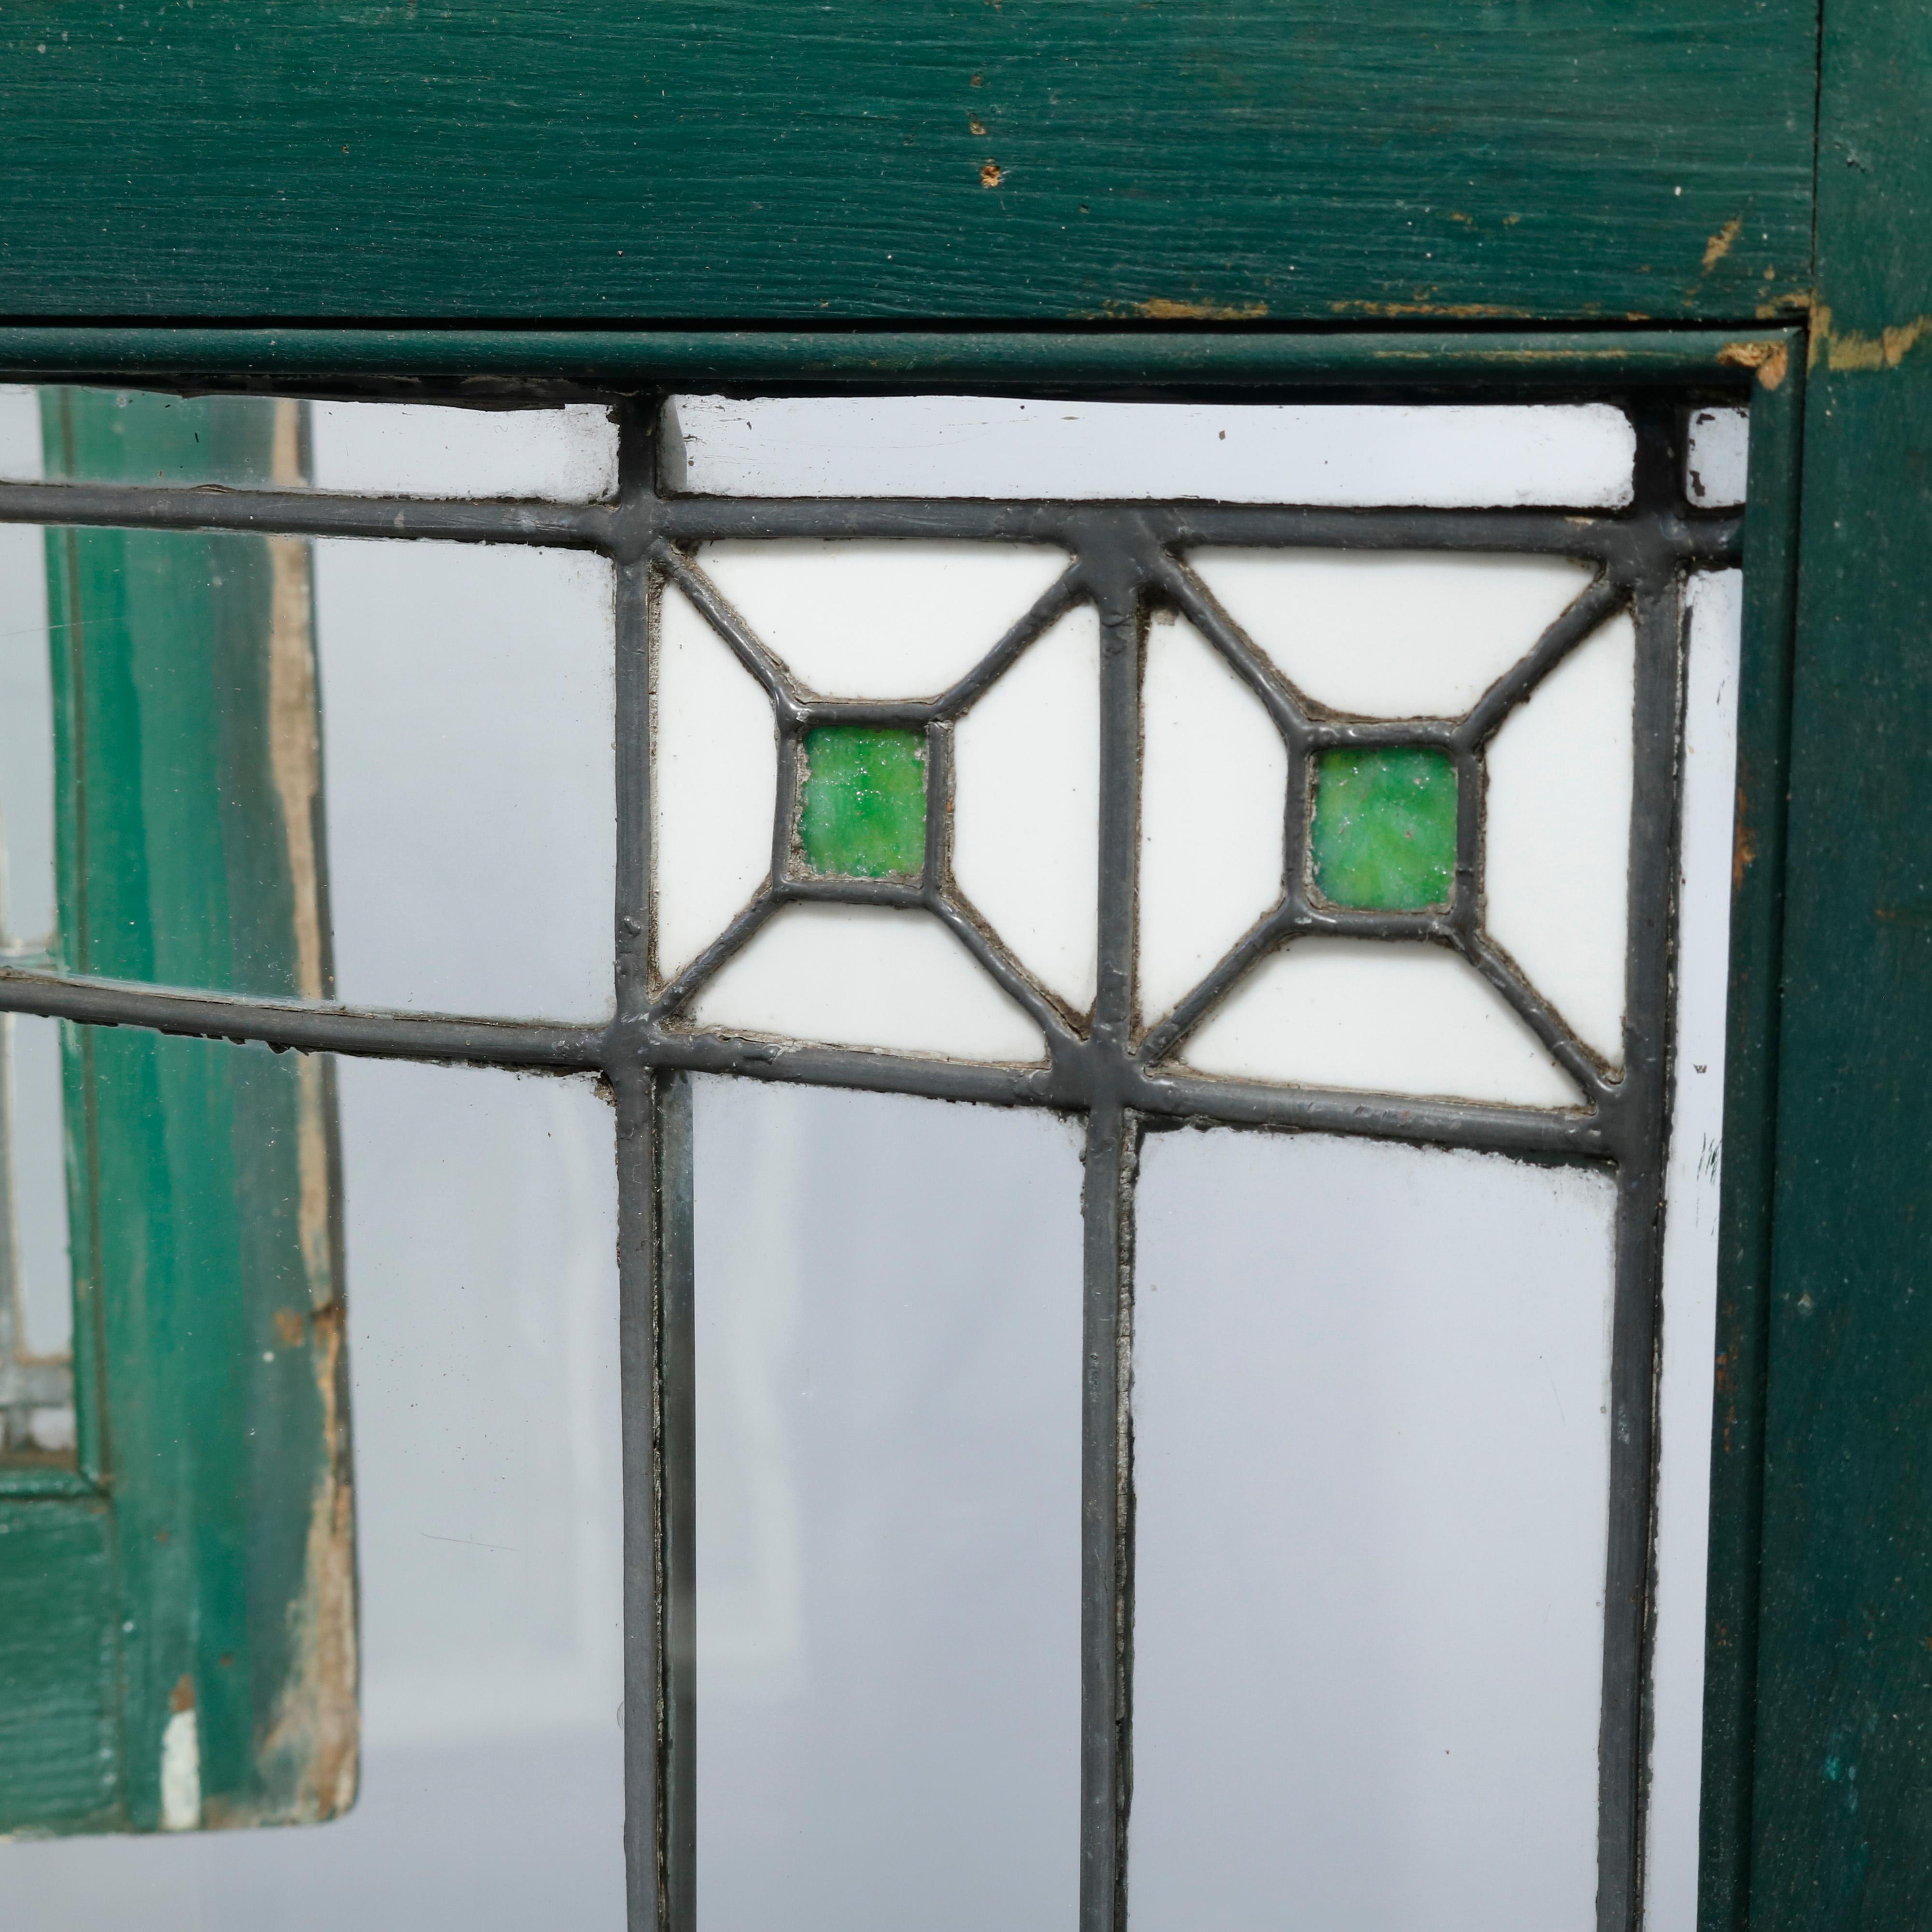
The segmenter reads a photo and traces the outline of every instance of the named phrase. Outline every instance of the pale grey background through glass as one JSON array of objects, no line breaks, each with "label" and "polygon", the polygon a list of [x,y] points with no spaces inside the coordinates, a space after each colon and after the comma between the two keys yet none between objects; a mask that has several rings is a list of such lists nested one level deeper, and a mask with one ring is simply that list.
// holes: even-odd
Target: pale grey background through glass
[{"label": "pale grey background through glass", "polygon": [[1081,1346],[1079,1156],[1073,1129],[1052,1117],[908,1099],[705,1079],[695,1092],[698,1583],[697,1912],[702,1932],[1071,1932],[1078,1892]]},{"label": "pale grey background through glass", "polygon": [[1529,1167],[1492,1156],[1309,1136],[1290,1138],[1217,1131],[1151,1137],[1140,1178],[1135,1322],[1136,1616],[1130,1913],[1136,1932],[1268,1932],[1298,1927],[1378,1932],[1580,1932],[1595,1923],[1598,1745],[1608,1472],[1607,1372],[1613,1186],[1600,1173]]},{"label": "pale grey background through glass", "polygon": [[350,1814],[320,1828],[0,1844],[0,1923],[15,1932],[311,1932],[459,1924],[477,1932],[554,1925],[618,1932],[623,1920],[620,1452],[613,1118],[590,1083],[385,1063],[340,1062],[364,1706],[363,1788]]}]

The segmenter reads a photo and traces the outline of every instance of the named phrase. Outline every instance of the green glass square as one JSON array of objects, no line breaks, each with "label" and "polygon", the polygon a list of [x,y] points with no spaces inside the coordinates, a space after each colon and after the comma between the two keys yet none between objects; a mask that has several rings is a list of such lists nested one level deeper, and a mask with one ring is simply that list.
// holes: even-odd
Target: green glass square
[{"label": "green glass square", "polygon": [[1400,746],[1369,749],[1331,748],[1319,757],[1312,835],[1314,882],[1324,898],[1336,905],[1366,910],[1417,910],[1447,904],[1450,898],[1456,846],[1457,784],[1448,754],[1425,746]]},{"label": "green glass square", "polygon": [[864,878],[920,874],[924,868],[927,801],[924,734],[914,730],[832,724],[810,730],[805,736],[806,769],[799,834],[809,868],[819,874]]}]

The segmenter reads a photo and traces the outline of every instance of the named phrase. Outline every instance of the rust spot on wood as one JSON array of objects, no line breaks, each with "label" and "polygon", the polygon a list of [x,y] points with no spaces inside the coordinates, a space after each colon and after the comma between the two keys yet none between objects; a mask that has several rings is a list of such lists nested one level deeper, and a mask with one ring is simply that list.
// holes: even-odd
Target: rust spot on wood
[{"label": "rust spot on wood", "polygon": [[191,1676],[184,1673],[178,1680],[170,1694],[169,1706],[171,1714],[177,1714],[194,1709],[196,1706],[195,1691]]},{"label": "rust spot on wood", "polygon": [[1000,185],[1003,179],[1003,170],[996,161],[989,158],[982,163],[980,170],[980,180],[983,188],[995,188]]},{"label": "rust spot on wood", "polygon": [[968,125],[970,132],[975,136],[983,136],[987,130],[984,124],[976,117],[969,118]]},{"label": "rust spot on wood", "polygon": [[284,1347],[291,1348],[301,1346],[304,1336],[304,1322],[302,1315],[295,1310],[283,1310],[274,1312],[274,1322],[278,1339]]},{"label": "rust spot on wood", "polygon": [[1732,874],[1733,893],[1741,889],[1746,872],[1756,856],[1755,835],[1746,818],[1743,791],[1740,787],[1736,794]]},{"label": "rust spot on wood", "polygon": [[1246,320],[1264,318],[1268,312],[1265,302],[1241,305],[1221,304],[1208,302],[1180,302],[1164,298],[1154,298],[1133,304],[1133,312],[1146,319],[1158,320]]},{"label": "rust spot on wood", "polygon": [[1788,346],[1782,342],[1736,341],[1724,344],[1718,352],[1717,361],[1724,365],[1755,370],[1760,384],[1768,391],[1774,391],[1780,386],[1789,370]]},{"label": "rust spot on wood", "polygon": [[1742,232],[1742,218],[1732,218],[1708,239],[1702,258],[1702,270],[1706,275],[1729,251]]},{"label": "rust spot on wood", "polygon": [[295,1661],[264,1748],[267,1753],[292,1758],[296,1775],[292,1817],[304,1822],[328,1819],[349,1810],[356,1795],[359,1750],[358,1665],[356,1624],[353,1496],[341,1404],[344,1387],[344,1308],[339,1300],[314,1315],[314,1369],[321,1404],[325,1462],[312,1501],[307,1543],[304,1590],[290,1610]]}]

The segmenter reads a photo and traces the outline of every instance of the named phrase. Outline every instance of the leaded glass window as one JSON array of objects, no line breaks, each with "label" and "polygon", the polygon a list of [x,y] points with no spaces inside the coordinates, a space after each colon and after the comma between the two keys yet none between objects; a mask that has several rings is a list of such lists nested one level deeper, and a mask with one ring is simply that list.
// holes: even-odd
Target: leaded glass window
[{"label": "leaded glass window", "polygon": [[[692,1932],[937,1922],[1160,1931],[1203,1919],[1689,1926],[1694,1904],[1746,418],[1723,394],[1645,390],[1527,401],[591,394],[493,408],[68,390],[19,394],[41,446],[10,472],[8,584],[29,641],[51,638],[53,761],[28,789],[58,805],[60,913],[9,944],[12,1271],[0,1304],[0,1453],[91,1483],[110,1471],[94,1384],[22,1346],[34,1254],[73,1251],[78,1307],[110,1326],[138,1290],[114,1240],[100,1136],[146,1126],[232,1137],[237,1303],[269,1325],[204,1343],[245,1352],[262,1414],[282,1414],[278,1354],[328,1355],[301,1395],[332,1472],[297,1575],[315,1616],[301,1776],[272,1800],[212,1748],[220,1695],[196,1638],[155,1676],[150,1826],[328,1816],[355,1789],[350,1472],[339,1396],[461,1367],[495,1414],[552,1404],[489,1472],[451,1450],[446,1496],[548,1471],[566,1509],[415,1520],[403,1435],[358,1474],[396,1534],[364,1558],[371,1598],[410,1535],[570,1574],[574,1628],[532,1698],[579,1716],[620,1689],[632,1921]],[[558,1284],[511,1302],[522,1352],[424,1314],[469,1292],[464,1230],[488,1224],[472,1264]],[[422,1726],[464,1697],[459,1642],[445,1675],[398,1670]],[[70,1180],[47,1180],[45,1123],[60,1022]],[[33,805],[2,794],[10,867],[50,868]],[[442,1240],[411,1247],[410,1195],[442,1202]],[[520,1174],[535,1208],[460,1180]],[[508,1622],[557,1610],[476,1588]],[[392,1284],[400,1328],[358,1308]]]}]

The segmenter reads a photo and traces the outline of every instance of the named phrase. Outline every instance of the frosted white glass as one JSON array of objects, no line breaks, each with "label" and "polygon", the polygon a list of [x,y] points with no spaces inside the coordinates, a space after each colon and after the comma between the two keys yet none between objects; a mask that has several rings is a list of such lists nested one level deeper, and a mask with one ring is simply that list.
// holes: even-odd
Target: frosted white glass
[{"label": "frosted white glass", "polygon": [[73,1346],[73,1293],[65,1164],[64,1106],[59,1022],[34,1016],[8,1015],[4,1021],[8,1094],[5,1142],[10,1186],[16,1305],[24,1352],[38,1357],[64,1357]]},{"label": "frosted white glass", "polygon": [[1068,613],[1029,648],[955,728],[952,867],[957,884],[1026,967],[1078,1012],[1089,1009],[1094,997],[1097,960],[1100,629],[1094,608],[1084,604]]},{"label": "frosted white glass", "polygon": [[600,500],[614,496],[617,479],[617,434],[608,409],[598,404],[496,411],[415,404],[319,402],[309,405],[314,486],[326,492],[442,497],[517,498],[573,502]]},{"label": "frosted white glass", "polygon": [[610,1110],[588,1082],[350,1060],[340,1062],[349,1342],[356,1466],[364,1754],[356,1808],[324,1828],[0,1844],[0,1881],[9,1926],[27,1932],[249,1932],[455,1924],[484,1932],[559,1925],[621,1932],[624,1922],[620,1444],[614,1138]]},{"label": "frosted white glass", "polygon": [[1150,1024],[1172,1007],[1282,896],[1288,761],[1281,736],[1258,700],[1190,623],[1158,618],[1148,627],[1143,680],[1143,745],[1137,980],[1140,1015]]},{"label": "frosted white glass", "polygon": [[331,897],[338,994],[351,1002],[512,1016],[597,1017],[610,1009],[615,853],[612,579],[607,561],[577,554],[515,547],[326,540],[314,546]]},{"label": "frosted white glass", "polygon": [[50,941],[56,922],[54,812],[54,735],[48,625],[46,532],[33,525],[0,525],[0,855],[4,855],[4,892],[0,892],[0,944],[13,950],[41,950]]},{"label": "frosted white glass", "polygon": [[1445,949],[1419,942],[1311,938],[1298,940],[1250,970],[1181,1049],[1186,1064],[1204,1072],[1306,1084],[1542,1107],[1576,1107],[1580,1093],[1526,1024],[1472,967]]},{"label": "frosted white glass", "polygon": [[1373,717],[1460,716],[1522,656],[1597,574],[1594,566],[1559,557],[1333,550],[1198,549],[1187,560],[1229,615],[1306,697],[1336,712]]},{"label": "frosted white glass", "polygon": [[1068,566],[1064,552],[1034,545],[881,540],[726,542],[703,545],[695,554],[697,564],[758,637],[810,692],[832,698],[929,698],[940,695],[980,662]]},{"label": "frosted white glass", "polygon": [[712,940],[769,878],[776,808],[777,757],[775,721],[769,697],[680,591],[667,584],[659,605],[655,666],[655,725],[652,788],[656,869],[656,957],[660,973],[673,977]]},{"label": "frosted white glass", "polygon": [[1070,1931],[1077,1918],[1079,1825],[1080,1156],[1074,1131],[1045,1116],[886,1096],[702,1079],[694,1083],[698,1919],[701,1932],[894,1932]]},{"label": "frosted white glass", "polygon": [[34,386],[0,385],[0,481],[40,481],[44,476],[38,388]]},{"label": "frosted white glass", "polygon": [[1533,1168],[1490,1156],[1316,1137],[1218,1132],[1151,1136],[1142,1156],[1135,1311],[1136,1672],[1129,1888],[1138,1932],[1300,1926],[1369,1932],[1582,1932],[1595,1922],[1598,1730],[1609,1463],[1607,1403],[1614,1186],[1600,1173]]},{"label": "frosted white glass", "polygon": [[745,399],[681,395],[671,401],[672,486],[704,494],[748,496],[1180,499],[1329,505],[1483,506],[1544,504],[1612,508],[1630,502],[1635,435],[1624,413],[1610,405],[1396,405],[1144,404],[931,396]]},{"label": "frosted white glass", "polygon": [[1718,1243],[1742,578],[1736,571],[1693,577],[1689,588],[1689,652],[1682,783],[1672,1112],[1666,1190],[1658,1426],[1659,1459],[1652,1659],[1653,1726],[1646,1860],[1646,1932],[1696,1932],[1712,1432],[1713,1418]]},{"label": "frosted white glass", "polygon": [[1687,494],[1693,503],[1708,508],[1736,507],[1745,502],[1748,466],[1748,411],[1737,407],[1694,410],[1689,419],[1686,470]]},{"label": "frosted white glass", "polygon": [[698,993],[692,1012],[697,1025],[729,1031],[788,1036],[813,1042],[1000,1062],[1034,1062],[1044,1058],[1044,1036],[943,924],[927,913],[818,903],[780,909]]},{"label": "frosted white glass", "polygon": [[1485,754],[1487,780],[1484,878],[1486,928],[1586,1043],[1614,1066],[1622,1061],[1634,744],[1635,632],[1630,617],[1619,615],[1564,658],[1508,718]]}]

